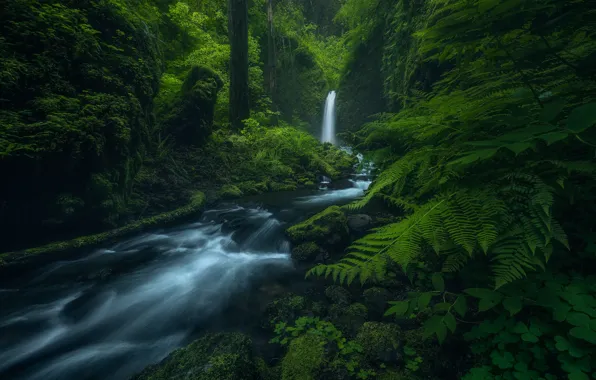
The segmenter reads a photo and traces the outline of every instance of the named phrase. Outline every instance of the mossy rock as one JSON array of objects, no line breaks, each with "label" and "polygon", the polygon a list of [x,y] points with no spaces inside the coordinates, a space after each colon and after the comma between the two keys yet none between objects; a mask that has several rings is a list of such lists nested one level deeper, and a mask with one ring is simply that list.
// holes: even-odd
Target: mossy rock
[{"label": "mossy rock", "polygon": [[287,231],[287,235],[294,244],[299,244],[307,242],[315,242],[324,248],[337,246],[345,243],[348,236],[347,218],[340,207],[336,206],[331,206],[322,212],[317,214],[305,221],[291,227]]},{"label": "mossy rock", "polygon": [[391,323],[367,322],[362,325],[357,334],[356,341],[363,347],[364,353],[372,362],[394,362],[398,359],[401,333],[398,325]]},{"label": "mossy rock", "polygon": [[387,290],[383,288],[379,287],[373,287],[368,289],[363,292],[364,302],[368,308],[371,314],[370,314],[372,318],[378,319],[382,318],[386,309],[388,305],[387,302],[391,300],[391,293]]},{"label": "mossy rock", "polygon": [[293,191],[297,189],[297,185],[296,182],[287,180],[289,181],[281,182],[274,182],[276,181],[269,182],[268,186],[270,191],[274,192],[287,191]]},{"label": "mossy rock", "polygon": [[322,250],[315,242],[309,242],[300,245],[292,249],[291,255],[294,260],[302,262],[311,262],[315,260],[317,256],[324,252]]},{"label": "mossy rock", "polygon": [[324,346],[326,342],[322,337],[310,334],[306,334],[293,340],[290,344],[288,352],[282,360],[282,380],[314,380],[318,378],[318,374],[322,369],[325,363],[325,350]]},{"label": "mossy rock", "polygon": [[238,184],[237,187],[243,193],[247,195],[251,195],[264,193],[268,191],[268,187],[266,183],[264,182],[249,181],[245,181]]},{"label": "mossy rock", "polygon": [[349,336],[354,336],[360,327],[366,322],[368,313],[367,307],[360,303],[354,303],[347,306],[338,304],[334,304],[329,307],[328,317],[336,327],[346,335]]},{"label": "mossy rock", "polygon": [[209,334],[195,341],[186,347],[176,350],[160,363],[149,367],[133,378],[133,380],[163,380],[176,379],[199,380],[257,380],[259,377],[252,350],[252,343],[249,337],[240,333],[219,333],[215,334]]},{"label": "mossy rock", "polygon": [[162,128],[175,136],[177,143],[181,145],[198,144],[204,143],[212,131],[215,104],[217,100],[217,95],[223,84],[221,78],[212,70],[206,67],[194,66],[189,71],[182,85],[180,92],[167,107],[168,111],[167,115],[158,115],[162,120]]},{"label": "mossy rock", "polygon": [[306,297],[289,294],[282,298],[275,300],[266,306],[267,323],[269,326],[273,326],[277,323],[282,322],[290,323],[299,317],[307,314],[308,312],[307,308],[309,303]]},{"label": "mossy rock", "polygon": [[222,198],[227,199],[236,198],[240,197],[244,195],[242,191],[237,186],[233,185],[224,185],[220,190],[218,194]]},{"label": "mossy rock", "polygon": [[338,304],[344,306],[349,304],[351,299],[351,295],[350,295],[349,291],[337,285],[331,285],[325,289],[325,296],[333,303]]}]

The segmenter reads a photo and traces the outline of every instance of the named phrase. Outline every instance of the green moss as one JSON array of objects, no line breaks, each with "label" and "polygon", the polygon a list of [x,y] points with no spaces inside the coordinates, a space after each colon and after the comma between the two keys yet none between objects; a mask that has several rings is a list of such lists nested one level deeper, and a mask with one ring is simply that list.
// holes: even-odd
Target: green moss
[{"label": "green moss", "polygon": [[325,353],[324,346],[326,342],[322,337],[310,334],[305,334],[291,342],[288,352],[282,362],[282,380],[312,380],[316,379],[317,372],[319,372],[325,363]]},{"label": "green moss", "polygon": [[379,374],[378,379],[379,380],[417,380],[421,379],[421,378],[405,371],[395,371],[391,370],[393,371],[389,371]]},{"label": "green moss", "polygon": [[[26,229],[39,238],[50,238],[56,233],[66,233],[71,230],[110,223],[121,213],[134,177],[146,152],[152,126],[153,98],[158,88],[162,65],[157,22],[159,15],[153,7],[144,1],[94,1],[29,0],[4,2],[0,6],[0,97],[3,101],[0,113],[0,173],[11,173],[11,181],[4,181],[0,194],[3,204],[0,220],[4,244],[14,243],[12,231]],[[57,201],[63,193],[82,200],[84,210],[66,217]],[[22,223],[15,223],[16,217],[21,217]]]},{"label": "green moss", "polygon": [[322,251],[320,247],[316,243],[312,242],[308,242],[300,245],[292,249],[291,255],[294,260],[301,261],[311,261],[315,259]]},{"label": "green moss", "polygon": [[218,194],[219,194],[220,197],[225,198],[236,198],[240,197],[244,195],[242,191],[236,186],[232,185],[224,185],[220,190]]},{"label": "green moss", "polygon": [[267,305],[266,311],[268,322],[271,326],[281,322],[291,323],[300,316],[307,314],[307,310],[308,303],[305,297],[289,294],[281,298],[276,300]]},{"label": "green moss", "polygon": [[222,333],[218,334],[209,334],[197,340],[186,347],[176,350],[161,363],[147,368],[132,379],[137,380],[162,380],[180,378],[199,380],[252,380],[256,378],[257,370],[253,357],[252,348],[252,343],[249,337],[239,333]]},{"label": "green moss", "polygon": [[303,222],[288,228],[287,233],[291,240],[296,244],[312,241],[323,244],[328,244],[331,236],[335,234],[341,237],[346,237],[348,233],[347,218],[339,206],[331,206],[322,212],[314,216]]},{"label": "green moss", "polygon": [[94,235],[81,237],[68,241],[53,243],[41,247],[29,249],[22,251],[5,253],[0,255],[0,265],[5,265],[24,260],[36,255],[54,253],[105,243],[112,240],[132,233],[136,233],[149,228],[154,228],[183,218],[196,213],[202,210],[205,204],[206,199],[203,193],[197,191],[192,195],[189,203],[185,206],[176,210],[138,221],[117,229]]},{"label": "green moss", "polygon": [[358,332],[356,340],[363,348],[365,354],[369,359],[373,361],[390,362],[395,360],[398,353],[398,349],[400,345],[400,330],[398,325],[390,323],[366,322],[362,326]]},{"label": "green moss", "polygon": [[274,192],[283,191],[293,191],[297,189],[297,184],[293,181],[289,180],[282,183],[278,182],[271,182],[268,184],[270,191]]},{"label": "green moss", "polygon": [[347,305],[350,303],[351,297],[350,293],[345,289],[340,286],[336,285],[331,285],[325,289],[325,294],[328,299],[333,303],[341,305]]},{"label": "green moss", "polygon": [[248,195],[258,194],[263,193],[268,191],[268,187],[266,183],[264,182],[249,181],[245,181],[240,183],[236,186],[245,194]]},{"label": "green moss", "polygon": [[344,304],[334,304],[329,307],[329,318],[338,329],[348,336],[353,336],[358,330],[367,320],[368,310],[363,304],[358,303],[354,303],[347,306]]}]

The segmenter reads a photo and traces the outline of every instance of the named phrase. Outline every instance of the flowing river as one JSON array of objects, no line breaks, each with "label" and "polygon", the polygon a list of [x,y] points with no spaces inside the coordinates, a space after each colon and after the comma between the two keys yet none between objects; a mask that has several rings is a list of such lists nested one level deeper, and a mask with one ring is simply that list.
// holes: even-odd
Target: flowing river
[{"label": "flowing river", "polygon": [[135,236],[103,249],[77,253],[75,258],[44,265],[15,279],[0,279],[0,379],[60,380],[71,379],[127,379],[145,367],[164,358],[173,350],[190,342],[208,326],[228,329],[240,328],[250,322],[251,315],[235,312],[230,316],[229,307],[251,297],[267,297],[258,293],[268,284],[302,280],[302,275],[295,270],[290,255],[290,245],[284,236],[284,228],[333,204],[344,204],[362,195],[371,182],[354,176],[350,187],[344,189],[270,194],[246,198],[234,203],[222,203],[204,212],[197,222]]}]

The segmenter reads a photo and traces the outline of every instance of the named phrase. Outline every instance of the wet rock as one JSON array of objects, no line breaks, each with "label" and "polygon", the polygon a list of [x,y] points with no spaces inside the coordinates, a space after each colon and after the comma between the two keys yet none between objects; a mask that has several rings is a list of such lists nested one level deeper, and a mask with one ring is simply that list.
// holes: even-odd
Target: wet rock
[{"label": "wet rock", "polygon": [[345,289],[340,286],[335,285],[331,285],[325,289],[325,294],[328,299],[333,303],[345,306],[349,304],[351,299],[350,293]]},{"label": "wet rock", "polygon": [[357,334],[356,340],[362,347],[367,358],[374,362],[394,362],[399,358],[400,334],[400,329],[398,325],[391,323],[367,322],[362,325]]},{"label": "wet rock", "polygon": [[332,182],[328,184],[328,189],[339,190],[346,189],[354,187],[353,182],[348,179],[341,179]]},{"label": "wet rock", "polygon": [[289,238],[295,244],[301,244],[307,242],[316,242],[321,248],[335,248],[346,243],[349,236],[348,234],[347,219],[340,207],[336,206],[332,206],[320,213],[315,215],[307,220],[291,227],[286,231]]},{"label": "wet rock", "polygon": [[315,260],[323,251],[321,249],[316,243],[312,242],[308,242],[300,245],[294,248],[291,253],[292,258],[297,261],[304,262],[311,262]]},{"label": "wet rock", "polygon": [[174,379],[201,380],[255,380],[259,378],[252,349],[251,339],[242,333],[218,333],[216,334],[208,334],[185,347],[175,351],[160,363],[149,367],[133,378],[133,380],[151,380]]},{"label": "wet rock", "polygon": [[369,215],[363,214],[358,214],[356,215],[352,215],[348,216],[347,221],[348,226],[351,231],[358,232],[363,232],[367,230],[372,227],[373,219]]}]

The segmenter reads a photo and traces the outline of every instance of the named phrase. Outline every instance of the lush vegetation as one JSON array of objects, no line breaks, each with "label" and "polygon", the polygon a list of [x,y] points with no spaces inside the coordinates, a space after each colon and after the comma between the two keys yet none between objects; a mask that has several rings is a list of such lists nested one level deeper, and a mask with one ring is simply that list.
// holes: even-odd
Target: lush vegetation
[{"label": "lush vegetation", "polygon": [[422,318],[425,334],[441,343],[465,338],[477,360],[467,370],[466,379],[588,379],[593,373],[596,337],[596,282],[591,270],[594,264],[593,204],[595,164],[596,80],[593,62],[596,46],[594,42],[596,13],[586,0],[569,2],[520,0],[500,1],[370,1],[348,1],[338,15],[352,26],[349,36],[355,56],[382,30],[383,50],[379,61],[386,110],[351,137],[383,167],[364,199],[351,205],[352,210],[365,209],[372,200],[380,201],[401,219],[374,230],[351,245],[346,256],[335,264],[315,266],[310,274],[331,276],[340,283],[350,283],[358,278],[364,283],[395,277],[396,271],[406,273],[416,288],[407,298],[391,301],[387,313],[399,319]]},{"label": "lush vegetation", "polygon": [[314,187],[317,174],[336,178],[346,174],[354,161],[334,147],[321,145],[308,132],[318,127],[323,98],[332,81],[337,81],[339,69],[327,47],[342,51],[336,37],[320,38],[303,16],[303,8],[299,3],[281,2],[275,5],[275,33],[279,78],[275,95],[265,90],[264,61],[267,51],[267,16],[265,0],[251,2],[248,42],[248,84],[251,115],[240,130],[229,128],[230,54],[227,3],[215,1],[112,1],[72,2],[23,0],[2,4],[0,87],[0,168],[6,180],[0,191],[0,227],[5,231],[0,252],[101,232],[184,207],[195,191],[204,191],[209,201],[231,194],[221,186],[240,188],[240,194]]},{"label": "lush vegetation", "polygon": [[343,139],[377,166],[376,178],[363,198],[343,207],[334,206],[287,229],[294,260],[307,267],[315,292],[281,297],[269,303],[262,323],[275,354],[268,363],[253,357],[250,340],[241,334],[208,335],[141,374],[139,378],[169,378],[208,368],[195,378],[312,380],[325,379],[583,379],[596,378],[596,240],[594,217],[596,208],[596,10],[591,0],[255,0],[248,3],[248,97],[250,117],[230,126],[232,31],[228,30],[228,3],[214,0],[99,0],[95,1],[17,0],[0,4],[0,169],[5,179],[0,190],[0,229],[6,232],[0,252],[58,240],[65,241],[0,257],[0,264],[32,254],[81,247],[195,213],[210,201],[272,191],[316,188],[317,175],[340,179],[350,174],[356,159],[333,146],[316,141],[323,101],[328,91],[337,88],[339,121]]}]

